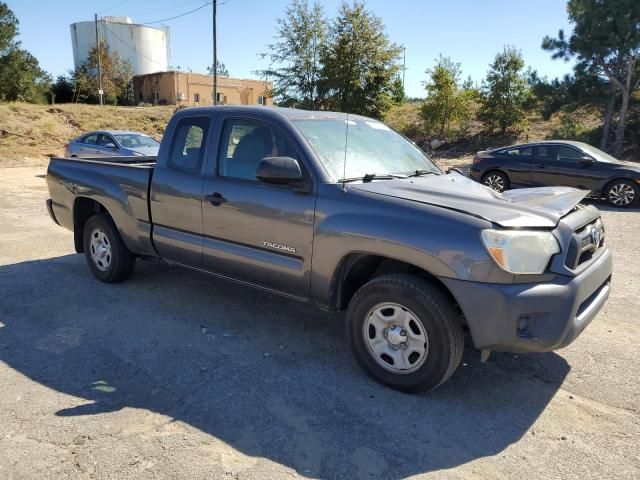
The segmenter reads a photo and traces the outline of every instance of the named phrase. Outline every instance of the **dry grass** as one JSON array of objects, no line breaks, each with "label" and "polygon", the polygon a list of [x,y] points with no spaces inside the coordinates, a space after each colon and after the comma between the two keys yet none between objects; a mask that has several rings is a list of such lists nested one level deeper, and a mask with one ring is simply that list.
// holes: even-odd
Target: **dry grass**
[{"label": "dry grass", "polygon": [[121,129],[139,131],[160,139],[166,125],[174,110],[173,106],[143,107],[121,107],[72,104],[64,104],[53,107],[46,105],[37,105],[22,103],[0,104],[0,129],[12,133],[0,137],[0,165],[26,160],[45,161],[49,156],[62,154],[64,143],[84,132],[99,129]]}]

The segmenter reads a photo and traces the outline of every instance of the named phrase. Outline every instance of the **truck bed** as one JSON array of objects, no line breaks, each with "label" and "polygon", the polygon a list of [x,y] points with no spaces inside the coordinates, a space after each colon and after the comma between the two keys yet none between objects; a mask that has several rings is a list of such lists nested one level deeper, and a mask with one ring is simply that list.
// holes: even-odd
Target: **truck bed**
[{"label": "truck bed", "polygon": [[56,221],[61,225],[73,230],[74,216],[78,211],[79,202],[95,202],[109,211],[115,223],[119,226],[125,243],[130,250],[142,254],[154,255],[154,250],[151,243],[151,220],[148,204],[150,183],[155,165],[155,157],[81,158],[61,158],[55,157],[50,160],[47,176],[47,181],[51,197],[51,209]]}]

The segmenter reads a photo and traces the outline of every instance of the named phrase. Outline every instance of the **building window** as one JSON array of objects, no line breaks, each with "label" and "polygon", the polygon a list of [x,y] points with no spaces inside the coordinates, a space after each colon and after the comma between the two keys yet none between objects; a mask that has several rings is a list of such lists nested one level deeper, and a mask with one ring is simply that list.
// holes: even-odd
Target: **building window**
[{"label": "building window", "polygon": [[194,103],[199,103],[200,101],[200,97],[199,93],[194,93],[193,99]]},{"label": "building window", "polygon": [[258,104],[261,105],[265,105],[266,103],[266,98],[263,96],[259,96],[258,99]]},{"label": "building window", "polygon": [[216,95],[217,96],[216,101],[217,104],[226,104],[226,96],[222,93],[217,92]]}]

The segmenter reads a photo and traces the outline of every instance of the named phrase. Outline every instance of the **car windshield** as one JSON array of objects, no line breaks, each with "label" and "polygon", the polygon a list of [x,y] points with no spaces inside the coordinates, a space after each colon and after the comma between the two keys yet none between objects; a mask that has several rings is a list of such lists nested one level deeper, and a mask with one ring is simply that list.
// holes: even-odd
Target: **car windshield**
[{"label": "car windshield", "polygon": [[376,176],[403,175],[415,174],[416,172],[440,174],[441,172],[422,151],[404,137],[383,123],[374,120],[358,118],[354,119],[322,118],[324,119],[292,119],[293,123],[309,143],[327,171],[334,181],[345,179],[360,178]]},{"label": "car windshield", "polygon": [[620,161],[614,157],[590,145],[584,143],[579,146],[586,152],[586,153],[593,157],[598,161],[609,163],[620,163]]},{"label": "car windshield", "polygon": [[116,139],[121,146],[125,148],[157,147],[159,146],[159,142],[152,138],[146,135],[136,134],[117,134],[119,135],[114,135]]}]

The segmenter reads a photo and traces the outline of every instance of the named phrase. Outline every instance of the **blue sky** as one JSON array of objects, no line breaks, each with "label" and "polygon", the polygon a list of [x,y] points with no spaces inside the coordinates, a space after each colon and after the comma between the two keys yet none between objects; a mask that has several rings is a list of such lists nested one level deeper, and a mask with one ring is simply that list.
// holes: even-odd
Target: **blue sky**
[{"label": "blue sky", "polygon": [[[510,0],[368,0],[367,7],[384,20],[390,40],[406,46],[406,89],[409,96],[423,96],[424,72],[440,53],[462,64],[463,78],[469,75],[478,82],[485,76],[489,63],[504,45],[511,44],[522,50],[526,63],[549,77],[561,76],[571,71],[571,64],[553,60],[539,47],[546,34],[555,35],[560,28],[570,30],[564,0],[514,1]],[[37,57],[43,68],[56,76],[74,67],[69,26],[73,22],[93,19],[93,14],[130,16],[135,23],[145,23],[177,15],[202,5],[205,0],[156,0],[152,1],[120,0],[8,0],[8,4],[20,21],[21,40],[24,47]],[[268,65],[259,56],[273,39],[275,18],[282,15],[289,0],[219,0],[218,15],[218,58],[226,64],[232,76],[250,78],[256,76],[251,72]],[[205,7],[197,12],[166,23],[171,27],[171,64],[202,73],[211,63],[212,46],[211,31],[211,7]],[[328,16],[334,16],[342,0],[323,0],[322,4]]]}]

